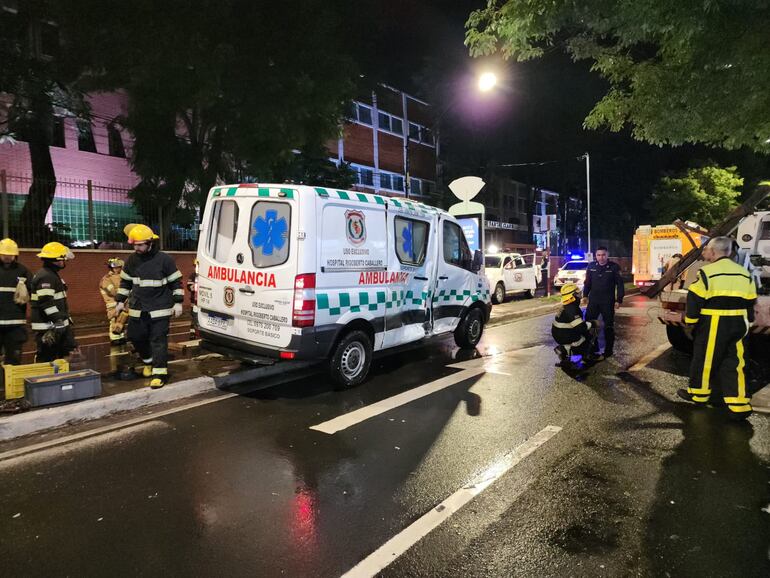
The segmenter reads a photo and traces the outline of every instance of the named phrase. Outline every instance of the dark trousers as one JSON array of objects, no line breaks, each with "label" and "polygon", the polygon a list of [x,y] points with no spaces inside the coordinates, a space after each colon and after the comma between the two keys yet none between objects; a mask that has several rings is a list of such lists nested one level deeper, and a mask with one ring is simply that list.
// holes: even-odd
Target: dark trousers
[{"label": "dark trousers", "polygon": [[702,315],[694,334],[693,354],[690,371],[690,387],[687,389],[695,403],[706,403],[713,395],[722,397],[729,410],[734,414],[749,415],[752,411],[746,385],[744,346],[749,327],[746,318],[741,315]]},{"label": "dark trousers", "polygon": [[131,317],[128,322],[127,337],[144,363],[152,366],[152,376],[167,376],[168,352],[168,340],[170,317],[151,318],[148,312],[142,312],[140,317]]},{"label": "dark trousers", "polygon": [[[597,319],[601,316],[604,326],[605,355],[613,355],[615,338],[614,323],[614,318],[615,312],[614,305],[614,301],[599,301],[591,300],[589,296],[588,305],[586,309],[585,318],[586,321],[592,321]],[[594,342],[594,353],[598,353],[599,346],[598,339]]]},{"label": "dark trousers", "polygon": [[36,331],[37,352],[36,357],[36,362],[47,362],[66,357],[78,346],[71,326],[67,326],[57,333],[57,339],[53,344],[47,345],[42,342],[42,338],[46,331]]},{"label": "dark trousers", "polygon": [[25,325],[0,325],[0,348],[4,356],[4,363],[10,365],[19,365],[21,361],[22,348],[27,338],[27,333]]}]

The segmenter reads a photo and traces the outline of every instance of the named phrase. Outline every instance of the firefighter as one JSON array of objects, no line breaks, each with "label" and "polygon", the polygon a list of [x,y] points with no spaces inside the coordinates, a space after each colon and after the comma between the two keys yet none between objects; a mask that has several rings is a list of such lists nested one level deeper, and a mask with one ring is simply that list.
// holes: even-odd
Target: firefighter
[{"label": "firefighter", "polygon": [[720,393],[730,417],[739,420],[747,418],[752,411],[746,384],[744,348],[750,324],[754,319],[754,307],[757,296],[756,286],[748,270],[731,260],[732,240],[727,237],[714,237],[703,250],[703,257],[709,263],[701,268],[695,281],[690,285],[687,297],[685,323],[693,330],[694,346],[690,372],[690,384],[687,390],[681,389],[677,392],[681,398],[699,404],[704,404]]},{"label": "firefighter", "polygon": [[0,240],[0,347],[4,355],[4,363],[10,365],[20,365],[22,348],[27,338],[26,323],[26,312],[30,294],[30,286],[31,276],[26,267],[18,262],[19,253],[17,244],[10,238]]},{"label": "firefighter", "polygon": [[611,357],[614,353],[615,334],[614,329],[614,319],[615,311],[622,303],[624,296],[624,286],[619,265],[612,261],[608,261],[608,249],[602,246],[597,249],[594,262],[587,267],[584,285],[584,298],[587,299],[586,320],[591,321],[596,320],[601,316],[603,322],[605,347],[603,354],[599,354],[599,348],[598,339],[594,344],[593,354],[599,358]]},{"label": "firefighter", "polygon": [[155,242],[158,238],[148,226],[140,224],[130,224],[123,229],[135,251],[128,259],[121,273],[121,282],[118,290],[116,312],[120,313],[125,307],[128,299],[129,317],[127,336],[144,363],[143,376],[151,378],[150,388],[162,388],[167,382],[168,336],[171,316],[178,317],[182,314],[182,303],[184,294],[181,281],[182,275],[171,256],[159,250]]},{"label": "firefighter", "polygon": [[46,362],[65,357],[78,347],[71,325],[66,294],[67,288],[59,273],[66,265],[66,261],[74,258],[72,252],[59,242],[50,242],[45,245],[37,256],[42,260],[43,266],[34,276],[31,283],[31,327],[36,333],[37,350],[36,361]]},{"label": "firefighter", "polygon": [[592,352],[597,336],[598,322],[594,321],[585,322],[583,318],[583,313],[579,306],[580,300],[579,286],[569,283],[562,286],[560,290],[562,306],[552,324],[552,336],[558,345],[554,350],[559,358],[561,367],[568,367],[571,363],[570,359],[572,355],[581,355],[585,361],[595,361]]},{"label": "firefighter", "polygon": [[108,273],[103,276],[99,284],[100,294],[105,302],[107,318],[109,326],[109,336],[111,345],[120,345],[125,343],[125,328],[121,331],[115,331],[115,322],[118,316],[116,312],[117,303],[116,298],[120,284],[120,274],[124,265],[123,259],[115,258],[111,258],[107,260]]}]

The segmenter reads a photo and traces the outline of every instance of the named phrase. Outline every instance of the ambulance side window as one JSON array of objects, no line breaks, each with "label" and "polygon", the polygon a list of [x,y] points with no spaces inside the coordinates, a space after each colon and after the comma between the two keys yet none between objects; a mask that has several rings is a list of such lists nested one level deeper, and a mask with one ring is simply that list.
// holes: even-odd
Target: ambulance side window
[{"label": "ambulance side window", "polygon": [[396,253],[400,262],[407,265],[420,266],[424,263],[427,245],[429,229],[429,224],[418,220],[400,217],[395,217],[394,221],[396,245]]},{"label": "ambulance side window", "polygon": [[214,203],[208,239],[207,240],[206,251],[209,256],[216,261],[222,263],[226,262],[235,239],[237,231],[239,211],[236,201],[214,201]]},{"label": "ambulance side window", "polygon": [[267,201],[257,201],[254,205],[251,212],[249,239],[249,245],[251,249],[253,265],[258,268],[265,268],[280,265],[288,260],[290,243],[289,236],[291,224],[291,208],[289,204],[283,202]]},{"label": "ambulance side window", "polygon": [[445,221],[443,225],[443,253],[445,262],[449,264],[469,270],[471,269],[473,258],[462,230],[460,226],[451,222]]}]

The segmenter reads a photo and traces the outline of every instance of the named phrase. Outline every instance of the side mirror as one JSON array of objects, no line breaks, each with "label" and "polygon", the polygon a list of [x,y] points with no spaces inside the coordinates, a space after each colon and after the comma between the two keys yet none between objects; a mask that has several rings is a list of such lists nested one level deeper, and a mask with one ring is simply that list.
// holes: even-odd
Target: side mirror
[{"label": "side mirror", "polygon": [[479,272],[482,268],[484,260],[483,254],[480,250],[476,250],[474,253],[471,270],[475,273]]}]

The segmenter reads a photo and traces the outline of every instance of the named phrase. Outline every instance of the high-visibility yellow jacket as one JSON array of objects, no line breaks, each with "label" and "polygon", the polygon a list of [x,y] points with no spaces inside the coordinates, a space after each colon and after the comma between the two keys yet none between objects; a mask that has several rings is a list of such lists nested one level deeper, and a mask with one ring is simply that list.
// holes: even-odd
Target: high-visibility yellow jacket
[{"label": "high-visibility yellow jacket", "polygon": [[117,304],[116,298],[121,280],[120,274],[116,272],[109,272],[100,279],[99,287],[100,293],[105,303],[109,318],[113,316],[114,310]]},{"label": "high-visibility yellow jacket", "polygon": [[727,257],[723,257],[716,261],[702,267],[698,273],[697,280],[690,285],[687,297],[685,322],[689,324],[697,324],[703,316],[724,315],[744,316],[749,323],[754,321],[754,308],[757,297],[756,285],[748,270]]}]

